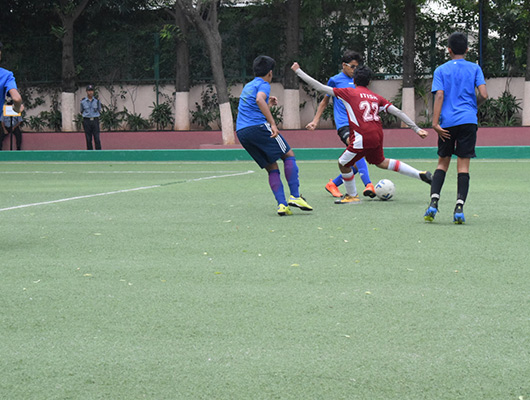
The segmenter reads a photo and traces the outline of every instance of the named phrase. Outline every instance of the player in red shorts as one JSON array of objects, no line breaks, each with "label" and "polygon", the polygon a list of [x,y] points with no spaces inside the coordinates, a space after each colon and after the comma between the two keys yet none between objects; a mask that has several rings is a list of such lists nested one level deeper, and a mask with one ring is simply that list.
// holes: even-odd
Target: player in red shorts
[{"label": "player in red shorts", "polygon": [[364,65],[356,68],[353,78],[356,88],[332,88],[317,81],[300,69],[299,65],[295,62],[291,68],[304,81],[317,90],[343,101],[348,114],[350,130],[350,138],[348,147],[339,159],[339,168],[343,177],[346,190],[346,194],[339,200],[335,200],[335,204],[351,204],[360,202],[354,182],[354,176],[351,166],[363,156],[367,162],[381,168],[395,171],[407,176],[419,179],[431,185],[432,175],[429,171],[420,171],[405,163],[398,160],[385,158],[383,148],[383,131],[379,113],[385,111],[394,115],[404,122],[422,138],[426,137],[428,133],[419,127],[404,113],[381,96],[371,91],[367,87],[370,82],[372,73],[370,69]]}]

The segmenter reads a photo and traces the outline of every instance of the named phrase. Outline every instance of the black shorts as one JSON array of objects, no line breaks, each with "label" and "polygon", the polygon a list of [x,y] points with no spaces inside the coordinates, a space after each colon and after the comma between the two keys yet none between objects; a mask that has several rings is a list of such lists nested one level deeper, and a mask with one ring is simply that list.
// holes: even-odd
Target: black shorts
[{"label": "black shorts", "polygon": [[472,158],[476,157],[475,150],[477,135],[477,124],[463,124],[451,127],[443,128],[449,131],[451,138],[444,141],[443,142],[439,136],[438,143],[438,155],[441,157],[450,157],[454,154],[459,157],[464,158]]},{"label": "black shorts", "polygon": [[347,141],[349,137],[350,133],[349,126],[344,126],[338,129],[337,128],[337,133],[342,142],[347,146],[348,146],[348,142]]}]

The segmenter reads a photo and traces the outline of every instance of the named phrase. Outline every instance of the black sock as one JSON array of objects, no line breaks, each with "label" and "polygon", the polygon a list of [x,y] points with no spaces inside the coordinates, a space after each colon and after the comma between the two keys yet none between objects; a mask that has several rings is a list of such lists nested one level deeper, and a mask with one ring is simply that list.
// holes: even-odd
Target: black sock
[{"label": "black sock", "polygon": [[446,172],[440,169],[436,169],[433,175],[431,186],[431,206],[437,208],[438,208],[438,201],[440,197],[440,193],[446,177]]},{"label": "black sock", "polygon": [[461,203],[463,205],[466,201],[469,189],[469,184],[470,178],[469,173],[458,173],[457,184],[457,203]]},{"label": "black sock", "polygon": [[434,208],[438,209],[438,203],[439,199],[437,197],[433,197],[432,196],[431,201],[429,206]]}]

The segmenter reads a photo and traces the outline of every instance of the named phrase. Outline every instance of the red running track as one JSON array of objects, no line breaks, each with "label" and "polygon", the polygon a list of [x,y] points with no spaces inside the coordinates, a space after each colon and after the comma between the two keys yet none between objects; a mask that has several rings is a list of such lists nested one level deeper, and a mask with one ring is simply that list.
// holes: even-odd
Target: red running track
[{"label": "red running track", "polygon": [[[157,149],[190,149],[241,148],[239,144],[228,146],[222,145],[221,131],[168,131],[124,132],[101,132],[102,149],[111,150]],[[86,150],[84,132],[73,132],[69,133],[57,132],[33,133],[23,133],[23,150]],[[530,127],[488,127],[478,129],[477,146],[530,146]],[[343,146],[337,135],[335,130],[318,130],[314,131],[300,130],[282,130],[282,134],[292,148],[339,148]],[[420,139],[411,129],[385,129],[385,147],[437,147],[437,136],[432,129],[428,129],[430,135],[425,139]],[[3,147],[6,151],[10,148],[10,140],[8,136],[4,141]]]}]

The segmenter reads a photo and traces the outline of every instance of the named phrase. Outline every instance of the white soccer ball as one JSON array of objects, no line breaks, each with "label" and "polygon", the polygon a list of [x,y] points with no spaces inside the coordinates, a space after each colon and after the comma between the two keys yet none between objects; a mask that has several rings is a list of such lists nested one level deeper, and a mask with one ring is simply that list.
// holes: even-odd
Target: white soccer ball
[{"label": "white soccer ball", "polygon": [[384,201],[388,200],[392,198],[395,192],[395,186],[393,182],[387,179],[381,179],[375,186],[375,191],[376,195],[379,199]]}]

